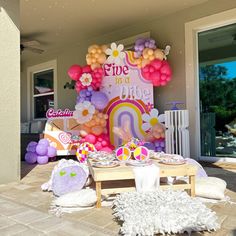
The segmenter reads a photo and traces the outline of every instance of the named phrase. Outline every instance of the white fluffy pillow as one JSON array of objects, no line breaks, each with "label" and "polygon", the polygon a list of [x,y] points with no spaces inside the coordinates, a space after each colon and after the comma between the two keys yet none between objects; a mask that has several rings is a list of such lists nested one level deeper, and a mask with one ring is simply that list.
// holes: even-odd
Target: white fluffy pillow
[{"label": "white fluffy pillow", "polygon": [[95,205],[95,204],[97,201],[96,192],[92,189],[82,189],[82,190],[69,193],[57,198],[54,202],[54,205],[62,207],[89,207]]},{"label": "white fluffy pillow", "polygon": [[213,177],[201,177],[203,178],[198,178],[196,179],[196,183],[195,190],[196,196],[201,197],[220,200],[225,198],[224,194],[227,185],[225,181],[219,178]]}]

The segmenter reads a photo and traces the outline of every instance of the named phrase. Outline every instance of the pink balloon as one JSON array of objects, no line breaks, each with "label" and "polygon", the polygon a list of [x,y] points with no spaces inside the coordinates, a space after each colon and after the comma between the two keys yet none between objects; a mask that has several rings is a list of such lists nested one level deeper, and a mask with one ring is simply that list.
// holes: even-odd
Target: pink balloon
[{"label": "pink balloon", "polygon": [[88,65],[87,65],[83,67],[82,70],[83,73],[91,73],[92,71],[91,67]]},{"label": "pink balloon", "polygon": [[158,59],[154,59],[152,62],[152,66],[157,70],[159,70],[160,69],[162,65],[162,61]]},{"label": "pink balloon", "polygon": [[48,163],[49,158],[47,157],[49,156],[44,155],[42,156],[37,156],[37,163],[40,164],[44,164]]},{"label": "pink balloon", "polygon": [[96,149],[98,151],[99,151],[103,148],[100,142],[98,142],[94,145]]},{"label": "pink balloon", "polygon": [[162,74],[160,78],[162,78],[160,79],[165,81],[167,79],[167,75],[163,74]]},{"label": "pink balloon", "polygon": [[161,71],[162,74],[170,75],[171,74],[171,70],[169,66],[169,64],[168,66],[167,64],[163,66],[160,71]]},{"label": "pink balloon", "polygon": [[88,143],[95,144],[96,142],[96,136],[92,134],[88,134],[85,138],[85,142],[90,142]]},{"label": "pink balloon", "polygon": [[105,140],[103,140],[101,144],[102,144],[103,147],[106,147],[108,144],[109,143]]},{"label": "pink balloon", "polygon": [[104,147],[99,150],[102,151],[109,153],[112,153],[114,151],[110,148],[108,147]]},{"label": "pink balloon", "polygon": [[158,71],[153,72],[150,76],[150,78],[152,81],[156,80],[154,81],[159,81],[160,79],[160,72]]},{"label": "pink balloon", "polygon": [[78,78],[80,78],[82,74],[82,70],[80,66],[75,64],[76,65],[73,65],[69,68],[67,74],[68,72],[68,74],[71,79],[76,81],[80,79]]}]

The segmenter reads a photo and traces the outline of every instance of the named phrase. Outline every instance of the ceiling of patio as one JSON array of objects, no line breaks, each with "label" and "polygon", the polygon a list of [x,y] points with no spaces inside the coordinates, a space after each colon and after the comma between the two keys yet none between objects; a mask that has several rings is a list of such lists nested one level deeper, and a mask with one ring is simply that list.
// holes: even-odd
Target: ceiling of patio
[{"label": "ceiling of patio", "polygon": [[[21,37],[25,40],[36,40],[41,43],[41,47],[47,51],[60,48],[66,45],[79,44],[80,40],[90,38],[117,30],[121,29],[130,25],[137,24],[140,22],[149,21],[172,13],[207,1],[208,0],[180,0],[182,1],[171,0],[88,0],[20,0],[21,16]],[[31,52],[24,52],[23,58],[33,53]]]}]

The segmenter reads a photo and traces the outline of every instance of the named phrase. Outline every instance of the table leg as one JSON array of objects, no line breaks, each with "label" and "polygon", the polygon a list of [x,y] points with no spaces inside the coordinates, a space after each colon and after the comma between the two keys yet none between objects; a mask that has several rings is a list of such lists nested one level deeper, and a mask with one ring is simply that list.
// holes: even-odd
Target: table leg
[{"label": "table leg", "polygon": [[99,181],[94,183],[96,183],[96,189],[97,201],[96,208],[101,208],[101,182]]},{"label": "table leg", "polygon": [[195,197],[195,175],[191,175],[189,178],[189,183],[191,184],[191,188],[190,193],[191,197]]}]

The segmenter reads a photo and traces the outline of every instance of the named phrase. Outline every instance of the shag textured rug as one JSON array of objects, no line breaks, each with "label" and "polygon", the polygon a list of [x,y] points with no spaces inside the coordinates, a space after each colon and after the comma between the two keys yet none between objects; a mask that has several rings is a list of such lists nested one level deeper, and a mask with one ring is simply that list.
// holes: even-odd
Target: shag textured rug
[{"label": "shag textured rug", "polygon": [[202,202],[197,199],[191,198],[185,191],[161,190],[153,192],[143,192],[145,193],[132,192],[124,193],[117,196],[113,203],[114,216],[124,223],[121,228],[121,233],[128,236],[139,235],[153,235],[159,233],[164,235],[166,234],[187,232],[189,235],[193,231],[216,230],[220,227],[217,221],[216,213],[206,207]]}]

